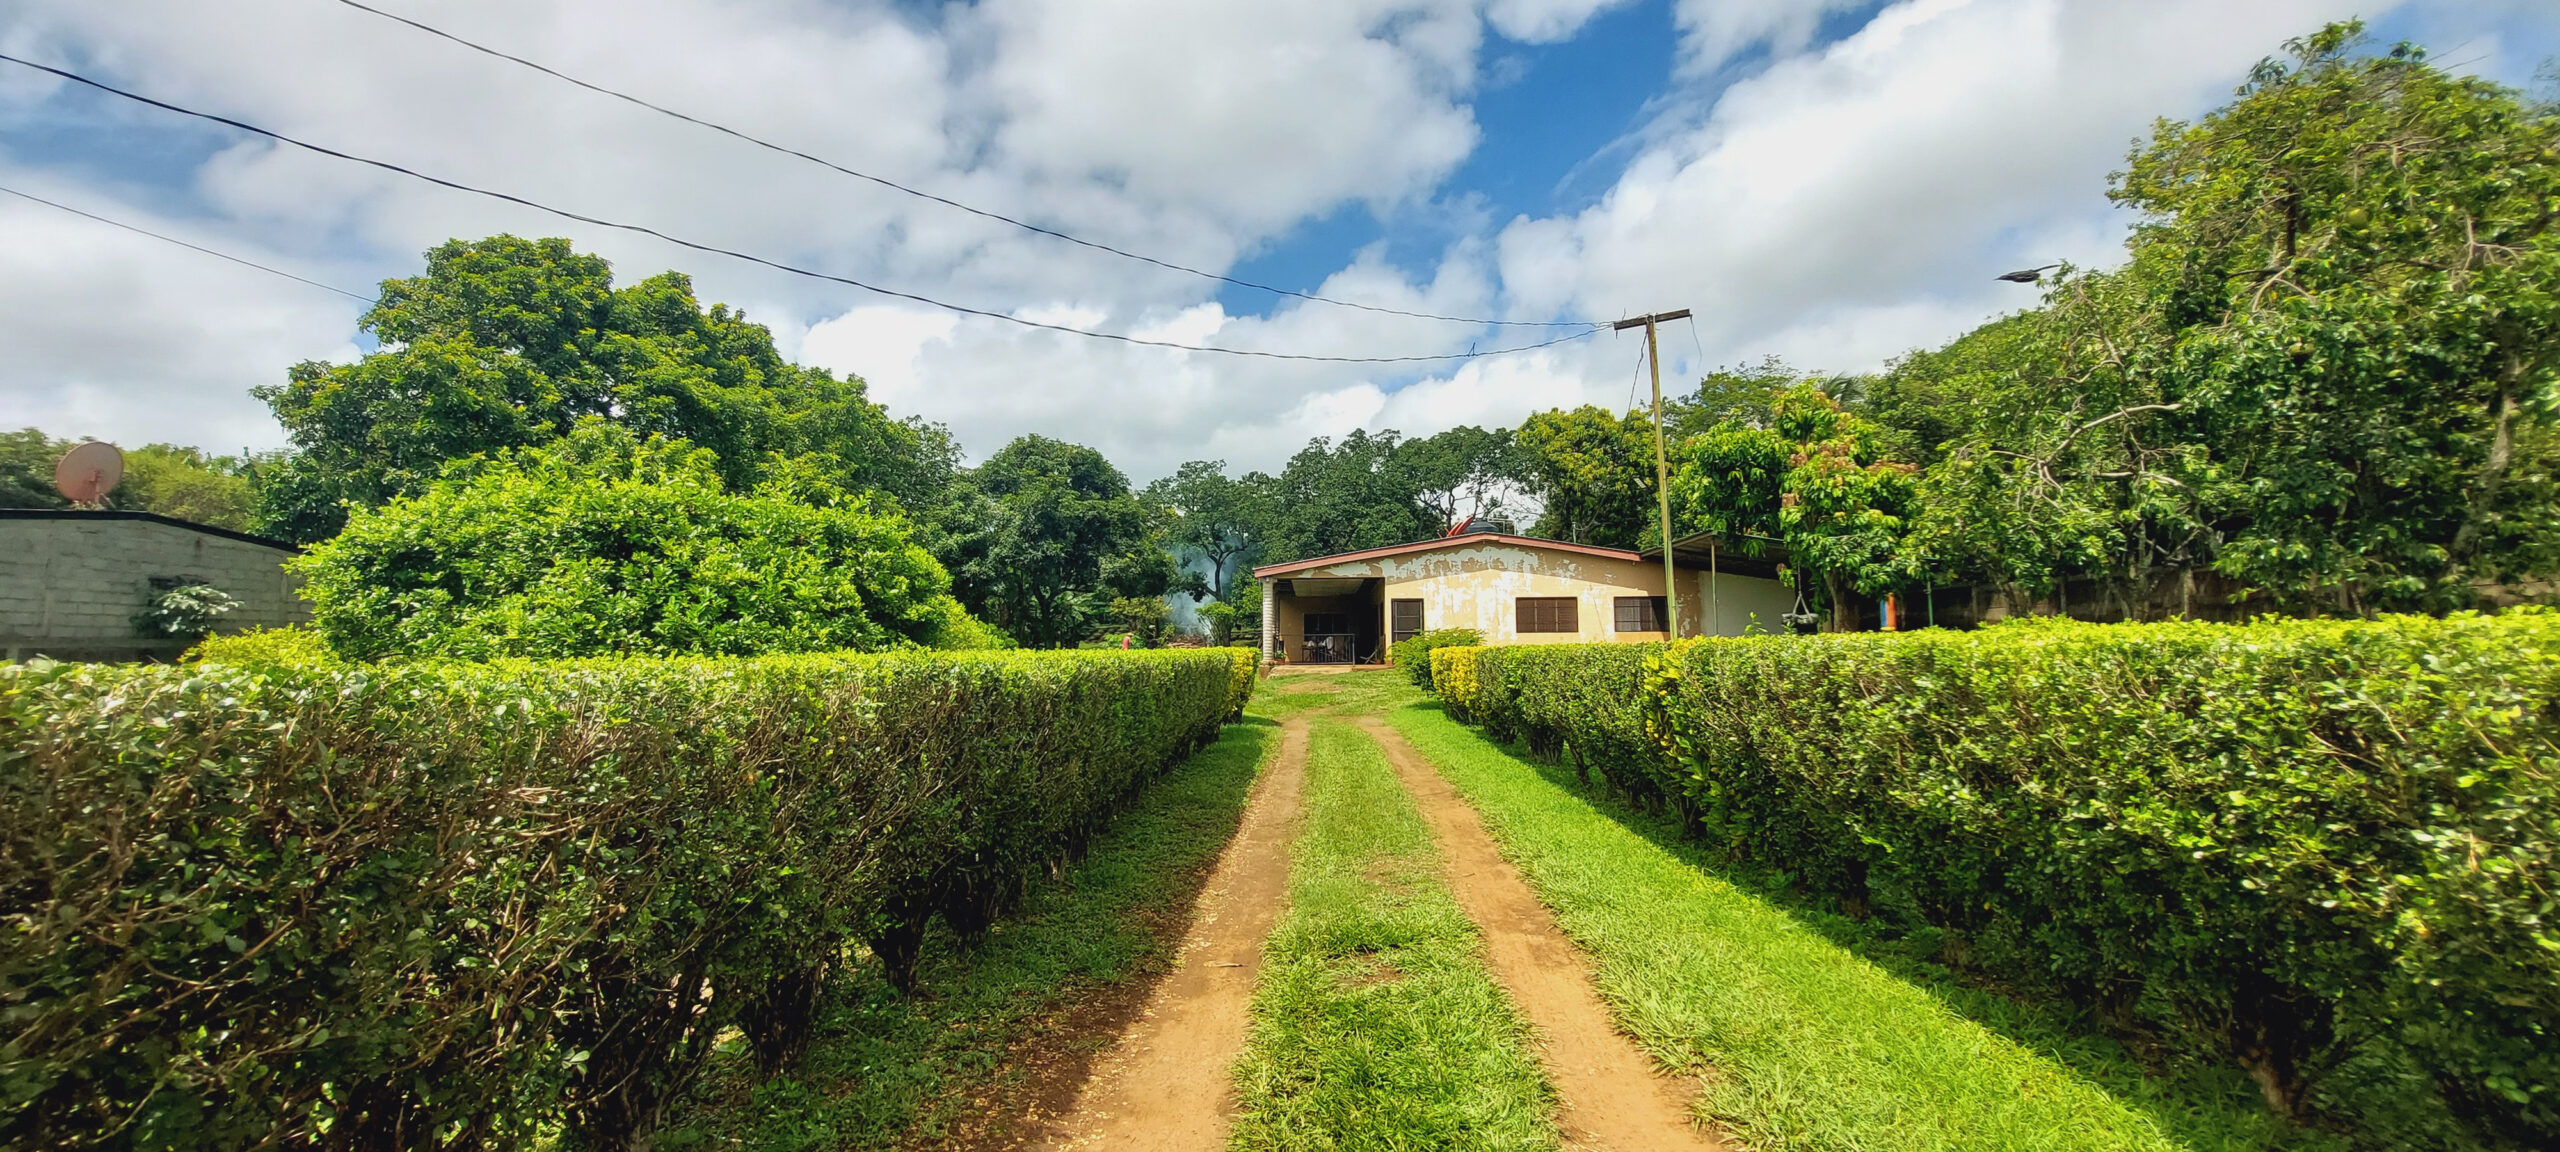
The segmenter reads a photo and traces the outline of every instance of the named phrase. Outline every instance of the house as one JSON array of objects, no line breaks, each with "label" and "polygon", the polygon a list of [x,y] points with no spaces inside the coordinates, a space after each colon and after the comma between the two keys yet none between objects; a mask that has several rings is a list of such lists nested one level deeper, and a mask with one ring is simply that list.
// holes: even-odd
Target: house
[{"label": "house", "polygon": [[[1447,537],[1260,567],[1253,572],[1263,584],[1262,642],[1265,656],[1295,663],[1382,662],[1388,645],[1424,630],[1467,628],[1479,631],[1488,644],[1664,641],[1665,572],[1660,549],[1642,552],[1464,529]],[[1776,578],[1783,553],[1772,544],[1752,541],[1743,556],[1710,535],[1677,540],[1671,554],[1678,582],[1681,637],[1785,631],[1784,615],[1797,610],[1796,592]]]},{"label": "house", "polygon": [[192,642],[141,635],[134,618],[158,593],[183,584],[210,584],[238,600],[238,607],[220,618],[219,632],[308,622],[311,608],[298,595],[299,580],[282,567],[300,550],[280,541],[146,512],[120,511],[0,509],[0,656],[13,661],[41,655],[66,660],[174,659]]}]

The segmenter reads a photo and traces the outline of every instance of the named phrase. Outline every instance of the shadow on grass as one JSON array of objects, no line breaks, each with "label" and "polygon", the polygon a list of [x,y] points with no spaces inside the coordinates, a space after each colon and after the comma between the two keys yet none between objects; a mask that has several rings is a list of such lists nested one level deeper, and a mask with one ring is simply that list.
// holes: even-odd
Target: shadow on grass
[{"label": "shadow on grass", "polygon": [[1258,768],[1279,741],[1279,725],[1265,716],[1250,716],[1142,792],[1059,878],[1034,886],[1020,912],[993,927],[980,946],[966,949],[938,921],[928,933],[915,994],[899,994],[866,956],[831,997],[812,1051],[794,1073],[765,1082],[740,1042],[724,1042],[693,1096],[654,1141],[659,1149],[775,1150],[906,1147],[927,1144],[966,1148],[1015,1146],[1026,1134],[1016,1121],[1033,1106],[1051,1113],[1070,1103],[1087,1065],[1137,1010],[1186,930],[1196,895],[1237,826]]},{"label": "shadow on grass", "polygon": [[[1827,940],[1931,996],[1947,1010],[2064,1067],[2154,1121],[2165,1135],[2196,1152],[2254,1152],[2273,1149],[2332,1152],[2353,1146],[2341,1137],[2294,1127],[2265,1110],[2252,1084],[2237,1070],[2192,1059],[2151,1055],[2148,1061],[2104,1033],[2090,1017],[2064,1004],[2024,997],[1970,978],[1933,960],[1939,937],[1934,928],[1903,931],[1881,920],[1856,921],[1788,889],[1772,874],[1739,867],[1687,835],[1676,816],[1646,810],[1603,782],[1583,782],[1568,765],[1544,761],[1521,746],[1494,740],[1477,728],[1463,730],[1535,771],[1542,779],[1585,801],[1591,809],[1692,867],[1755,898]],[[1426,700],[1403,705],[1418,712],[1443,713],[1439,702]]]}]

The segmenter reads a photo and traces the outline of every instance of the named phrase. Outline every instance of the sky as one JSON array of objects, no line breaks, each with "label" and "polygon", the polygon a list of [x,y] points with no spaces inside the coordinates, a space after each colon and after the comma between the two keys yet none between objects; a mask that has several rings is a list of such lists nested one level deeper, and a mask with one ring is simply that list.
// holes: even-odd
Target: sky
[{"label": "sky", "polygon": [[[2130,218],[2105,199],[2108,176],[2158,117],[2192,118],[2224,102],[2254,62],[2331,20],[2362,16],[2380,43],[2412,39],[2451,69],[2530,89],[2560,53],[2560,3],[2533,0],[1325,0],[1213,4],[1192,0],[367,0],[457,35],[937,195],[1142,255],[1266,286],[1456,320],[1415,318],[1278,295],[1079,247],[865,183],[581,90],[328,0],[0,0],[0,52],[450,179],[1003,316],[1180,344],[1333,357],[1453,356],[1555,340],[1571,324],[1687,307],[1696,317],[1661,330],[1667,390],[1714,367],[1778,357],[1804,371],[1868,371],[2036,300],[1997,274],[2048,262],[2115,263]],[[1343,364],[1143,347],[937,310],[314,156],[0,63],[0,185],[359,294],[422,268],[422,251],[453,236],[560,235],[611,260],[622,283],[674,268],[771,329],[786,356],[864,378],[889,410],[947,424],[972,460],[1033,432],[1097,446],[1140,483],[1195,458],[1272,469],[1316,435],[1510,425],[1535,410],[1640,400],[1640,340],[1610,331],[1527,352],[1424,363]],[[0,194],[0,427],[228,452],[287,444],[255,390],[304,360],[350,361],[370,350],[359,300]]]}]

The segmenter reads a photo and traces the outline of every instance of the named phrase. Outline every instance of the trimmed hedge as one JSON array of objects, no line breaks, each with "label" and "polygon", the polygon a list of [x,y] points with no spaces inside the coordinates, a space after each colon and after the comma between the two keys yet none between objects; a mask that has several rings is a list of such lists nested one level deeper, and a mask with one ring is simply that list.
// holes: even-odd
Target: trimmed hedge
[{"label": "trimmed hedge", "polygon": [[1978,631],[1776,637],[1639,645],[1441,649],[1434,671],[1451,714],[1670,802],[1710,841],[1858,914],[1892,914],[1942,936],[1942,958],[2076,999],[2104,1021],[2238,1060],[2277,1110],[2411,1133],[2468,1129],[2447,1139],[2553,1147],[2560,1129],[2560,613],[2525,609],[2494,617],[2153,625],[2010,624]]},{"label": "trimmed hedge", "polygon": [[35,665],[0,668],[0,1147],[228,1149],[274,1144],[396,1148],[515,1147],[562,1132],[572,1148],[622,1148],[642,1141],[724,1029],[738,1027],[770,1069],[795,1059],[830,976],[869,952],[904,981],[929,916],[976,934],[1158,772],[1209,741],[1252,691],[1253,653],[1212,652],[931,654],[384,666],[270,660],[185,667]]},{"label": "trimmed hedge", "polygon": [[1423,631],[1390,646],[1390,659],[1394,665],[1404,669],[1413,683],[1426,689],[1432,687],[1433,652],[1446,647],[1478,646],[1482,643],[1482,634],[1475,629],[1454,628]]}]

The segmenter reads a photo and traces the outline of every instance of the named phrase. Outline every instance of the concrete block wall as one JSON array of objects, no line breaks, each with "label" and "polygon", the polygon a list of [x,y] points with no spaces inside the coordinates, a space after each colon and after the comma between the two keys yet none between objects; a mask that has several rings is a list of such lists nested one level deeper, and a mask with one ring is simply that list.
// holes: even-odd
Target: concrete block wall
[{"label": "concrete block wall", "polygon": [[76,660],[166,659],[185,649],[186,642],[144,639],[136,634],[131,619],[154,596],[153,577],[197,577],[241,601],[217,626],[222,632],[306,622],[311,613],[282,564],[298,553],[292,547],[148,514],[13,511],[0,515],[0,656],[19,660],[39,655]]}]

